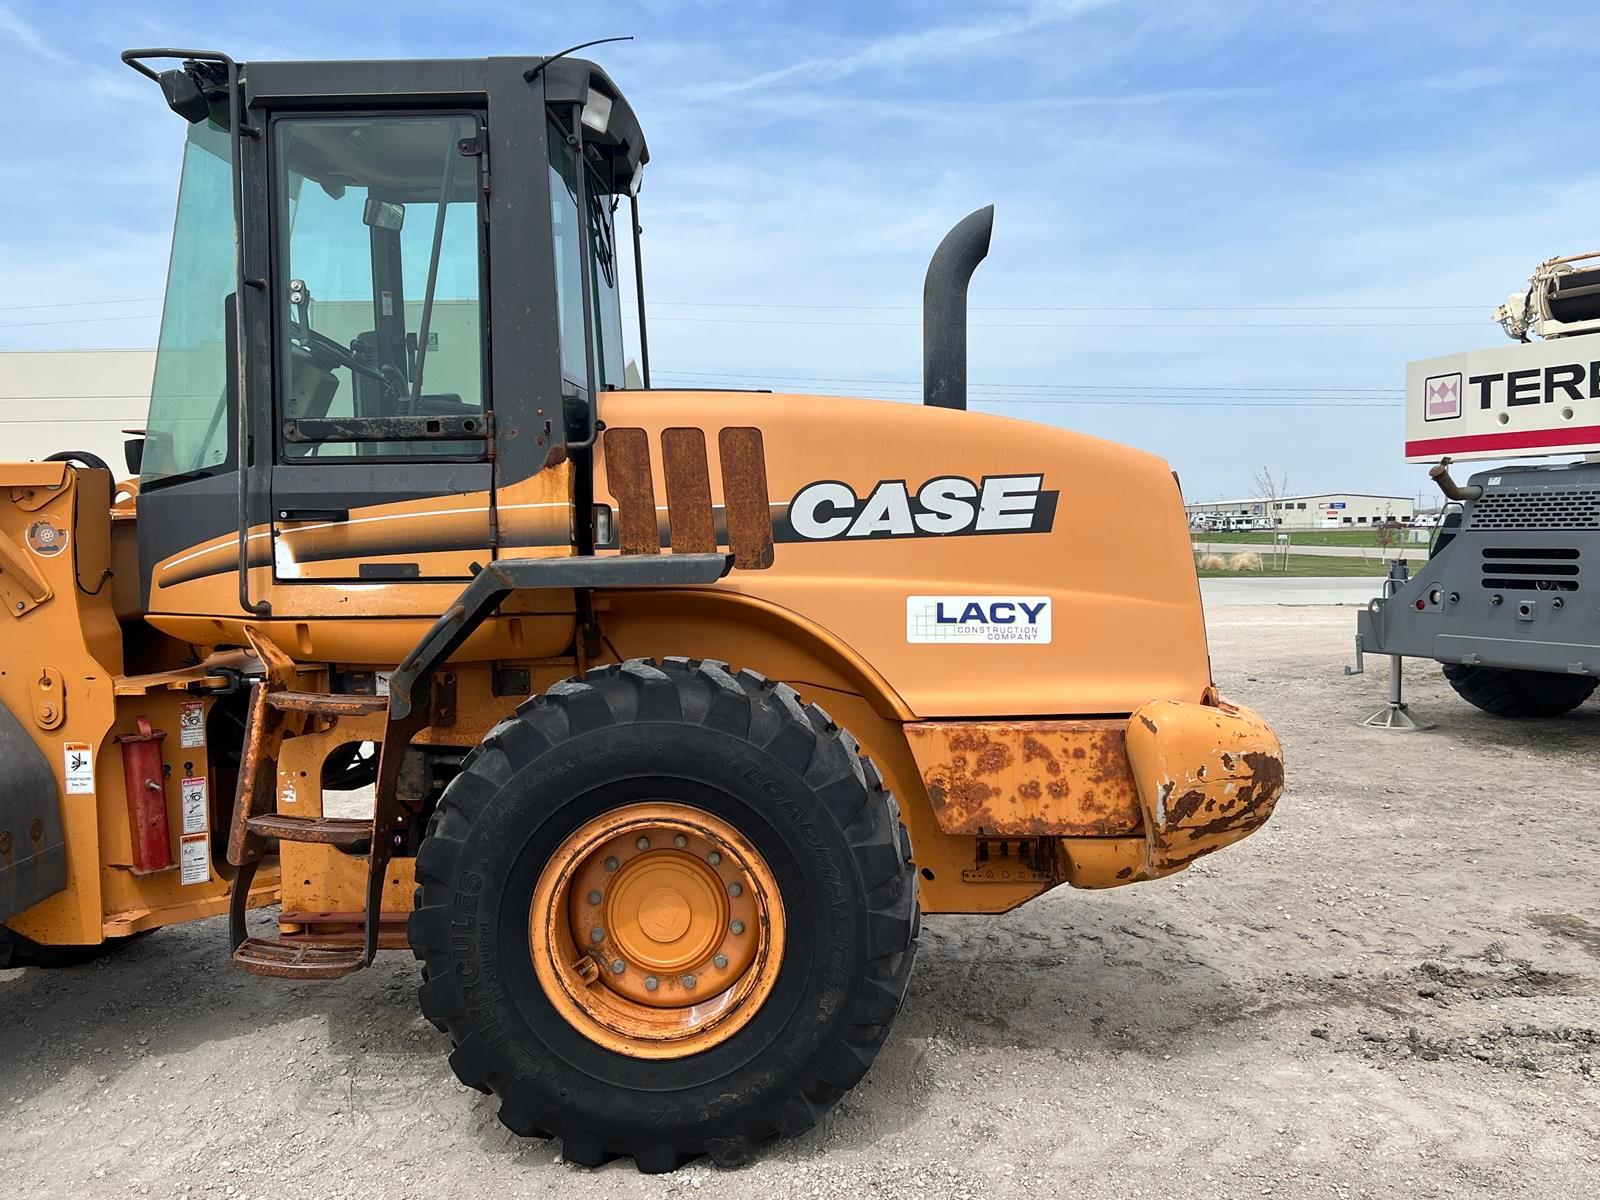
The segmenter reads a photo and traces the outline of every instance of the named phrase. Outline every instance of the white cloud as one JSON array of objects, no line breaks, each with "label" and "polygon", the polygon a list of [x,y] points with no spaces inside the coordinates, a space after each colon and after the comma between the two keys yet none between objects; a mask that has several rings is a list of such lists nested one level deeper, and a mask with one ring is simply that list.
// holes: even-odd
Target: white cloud
[{"label": "white cloud", "polygon": [[1469,65],[1427,76],[1421,80],[1419,86],[1428,89],[1444,91],[1469,91],[1502,86],[1512,81],[1510,73],[1504,67],[1487,65]]},{"label": "white cloud", "polygon": [[865,71],[899,71],[932,63],[949,63],[969,57],[975,50],[1005,42],[1068,21],[1077,16],[1112,5],[1118,0],[1056,0],[1036,3],[998,14],[980,14],[976,19],[882,35],[859,40],[838,38],[832,51],[738,79],[695,85],[696,95],[724,98],[792,82],[827,82],[841,80]]},{"label": "white cloud", "polygon": [[9,7],[0,6],[0,35],[5,35],[36,55],[58,64],[64,64],[71,61],[68,57],[50,45],[34,26]]}]

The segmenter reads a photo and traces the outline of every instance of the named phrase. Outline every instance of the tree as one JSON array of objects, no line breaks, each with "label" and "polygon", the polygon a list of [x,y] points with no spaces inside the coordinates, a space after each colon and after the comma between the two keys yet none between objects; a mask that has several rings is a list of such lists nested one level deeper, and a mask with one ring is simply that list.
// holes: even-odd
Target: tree
[{"label": "tree", "polygon": [[1373,529],[1375,543],[1380,551],[1380,557],[1387,558],[1387,552],[1399,542],[1400,528],[1392,516],[1391,506],[1386,505],[1383,518]]},{"label": "tree", "polygon": [[1288,480],[1286,474],[1275,477],[1272,468],[1267,465],[1262,465],[1253,472],[1252,483],[1255,492],[1265,502],[1266,516],[1276,524],[1279,523],[1277,504],[1288,491]]},{"label": "tree", "polygon": [[[1282,497],[1288,493],[1287,474],[1275,475],[1271,466],[1263,464],[1252,473],[1253,488],[1262,501],[1267,519],[1271,522],[1274,532],[1273,543],[1271,549],[1272,559],[1276,567],[1280,549],[1280,540],[1275,531],[1281,523],[1279,508]],[[1282,566],[1285,571],[1289,569],[1288,547],[1285,543],[1282,547]]]}]

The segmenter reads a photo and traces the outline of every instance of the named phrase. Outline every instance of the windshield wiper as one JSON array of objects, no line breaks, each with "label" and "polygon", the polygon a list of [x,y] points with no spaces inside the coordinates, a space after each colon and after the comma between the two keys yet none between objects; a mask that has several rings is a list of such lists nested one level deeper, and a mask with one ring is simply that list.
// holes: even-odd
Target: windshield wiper
[{"label": "windshield wiper", "polygon": [[616,288],[615,268],[614,232],[607,220],[603,199],[598,192],[590,195],[592,214],[592,231],[595,254],[607,287]]}]

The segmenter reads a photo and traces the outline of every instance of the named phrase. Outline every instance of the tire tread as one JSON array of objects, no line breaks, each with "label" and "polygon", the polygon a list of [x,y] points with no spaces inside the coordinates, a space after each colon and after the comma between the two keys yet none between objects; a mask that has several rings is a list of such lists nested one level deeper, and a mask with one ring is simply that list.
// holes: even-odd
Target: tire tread
[{"label": "tire tread", "polygon": [[1600,680],[1588,676],[1559,674],[1465,664],[1443,664],[1443,674],[1454,690],[1466,701],[1489,715],[1514,719],[1546,719],[1562,715],[1580,706],[1591,696]]},{"label": "tire tread", "polygon": [[[455,1046],[449,1062],[463,1084],[501,1096],[501,1122],[518,1135],[560,1138],[565,1160],[593,1167],[626,1153],[644,1173],[666,1172],[703,1153],[720,1166],[747,1163],[755,1145],[776,1133],[794,1135],[809,1129],[869,1070],[905,997],[915,957],[919,910],[908,836],[880,772],[852,737],[817,704],[804,704],[794,689],[747,669],[734,671],[724,662],[671,657],[661,660],[635,659],[594,669],[526,701],[470,754],[438,804],[417,857],[416,909],[407,925],[414,954],[425,963],[420,999],[424,1016],[448,1032]],[[694,1141],[619,1144],[546,1105],[531,1083],[495,1069],[493,1056],[475,1036],[448,953],[449,907],[454,872],[477,815],[522,765],[569,738],[635,719],[691,723],[751,742],[799,776],[844,832],[865,898],[869,958],[841,1039],[824,1055],[811,1079],[727,1129]]]}]

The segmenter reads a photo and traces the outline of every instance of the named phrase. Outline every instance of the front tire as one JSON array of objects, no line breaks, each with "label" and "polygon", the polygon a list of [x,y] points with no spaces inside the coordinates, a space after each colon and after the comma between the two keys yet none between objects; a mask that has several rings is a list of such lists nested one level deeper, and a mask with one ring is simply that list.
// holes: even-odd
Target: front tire
[{"label": "front tire", "polygon": [[1562,715],[1580,706],[1591,696],[1600,681],[1592,677],[1463,664],[1445,664],[1442,669],[1446,679],[1461,697],[1487,714],[1507,718],[1549,718]]},{"label": "front tire", "polygon": [[643,1172],[666,1171],[703,1152],[723,1166],[744,1162],[754,1144],[773,1134],[803,1132],[864,1075],[885,1039],[910,979],[917,927],[916,876],[895,801],[853,739],[789,688],[715,662],[672,659],[601,667],[525,703],[471,754],[440,800],[417,858],[418,898],[408,936],[425,969],[421,1008],[453,1038],[452,1066],[463,1083],[501,1097],[500,1120],[519,1135],[560,1137],[564,1158],[586,1166],[629,1154]]}]

